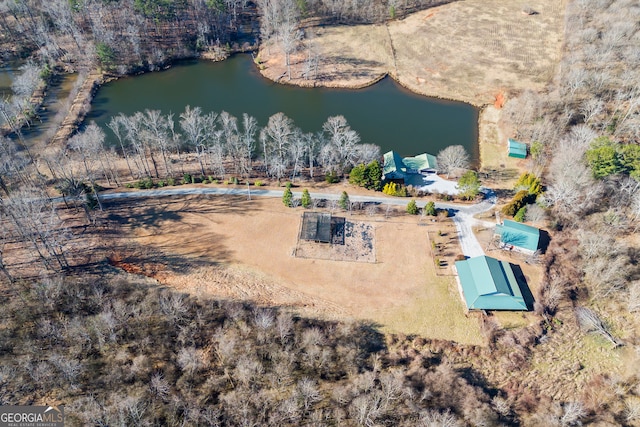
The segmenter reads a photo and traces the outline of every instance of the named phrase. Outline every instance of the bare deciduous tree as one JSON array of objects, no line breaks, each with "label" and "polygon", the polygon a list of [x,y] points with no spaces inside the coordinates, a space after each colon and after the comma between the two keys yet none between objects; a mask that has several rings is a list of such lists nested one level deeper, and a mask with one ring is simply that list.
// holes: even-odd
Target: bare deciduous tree
[{"label": "bare deciduous tree", "polygon": [[611,342],[615,348],[623,344],[617,340],[611,333],[609,329],[606,325],[594,311],[585,307],[576,307],[575,312],[577,321],[581,328],[587,332],[593,332],[602,336]]},{"label": "bare deciduous tree", "polygon": [[437,163],[438,171],[442,173],[446,173],[448,178],[450,174],[455,172],[456,170],[468,168],[469,162],[469,156],[463,146],[459,145],[452,145],[440,151],[437,156]]}]

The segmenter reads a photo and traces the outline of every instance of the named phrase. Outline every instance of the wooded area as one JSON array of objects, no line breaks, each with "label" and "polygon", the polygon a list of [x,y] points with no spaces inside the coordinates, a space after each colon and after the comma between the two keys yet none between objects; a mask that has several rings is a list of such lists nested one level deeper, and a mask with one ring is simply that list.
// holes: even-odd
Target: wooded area
[{"label": "wooded area", "polygon": [[[545,93],[512,93],[502,112],[501,126],[520,141],[529,144],[532,161],[524,165],[535,179],[500,192],[515,197],[507,212],[514,215],[527,207],[521,219],[547,219],[553,240],[541,260],[545,279],[534,306],[539,322],[530,328],[501,328],[492,317],[481,317],[487,348],[431,341],[418,337],[380,336],[371,325],[323,322],[297,317],[283,310],[236,303],[195,299],[123,276],[103,265],[77,273],[70,236],[85,232],[101,216],[100,186],[137,180],[136,185],[170,185],[170,180],[266,177],[276,180],[317,177],[316,166],[331,177],[378,158],[377,147],[364,145],[342,116],[332,117],[314,134],[304,134],[282,113],[274,115],[262,130],[248,114],[240,118],[190,107],[176,117],[152,110],[113,117],[110,126],[117,145],[108,146],[103,130],[92,124],[46,155],[29,151],[18,131],[30,119],[33,99],[55,66],[79,71],[99,66],[114,73],[153,70],[174,59],[193,56],[204,50],[241,49],[243,44],[278,43],[289,54],[303,43],[305,19],[328,23],[378,22],[438,3],[426,1],[314,1],[93,0],[17,1],[0,2],[0,45],[4,57],[32,57],[14,84],[13,95],[0,101],[0,113],[18,139],[0,138],[0,275],[3,285],[0,391],[2,402],[31,403],[53,398],[66,404],[76,424],[349,425],[514,425],[569,426],[588,422],[636,426],[640,419],[640,388],[636,368],[640,329],[640,279],[637,231],[640,220],[640,91],[640,58],[637,54],[639,8],[631,0],[577,0],[567,2],[564,55],[556,80]],[[594,353],[624,357],[631,372],[590,371],[570,349],[587,334],[597,334]],[[4,263],[8,248],[30,253],[20,262],[31,267],[31,277],[14,277],[12,266]],[[437,159],[452,171],[461,162],[445,153]],[[55,186],[65,199],[56,204],[47,189]],[[476,191],[478,176],[467,176]]]}]

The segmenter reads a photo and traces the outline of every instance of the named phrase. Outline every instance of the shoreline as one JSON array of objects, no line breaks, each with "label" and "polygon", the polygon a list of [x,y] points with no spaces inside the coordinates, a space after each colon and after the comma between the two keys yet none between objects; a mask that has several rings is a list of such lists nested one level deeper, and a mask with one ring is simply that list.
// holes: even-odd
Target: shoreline
[{"label": "shoreline", "polygon": [[[380,73],[365,79],[360,78],[344,79],[339,81],[331,80],[311,80],[299,79],[285,80],[283,73],[276,77],[266,71],[273,68],[264,68],[254,61],[254,65],[262,77],[277,84],[311,88],[360,89],[374,85],[387,77],[391,78],[400,86],[412,94],[431,98],[443,101],[467,103],[478,110],[477,133],[478,166],[479,170],[488,167],[485,156],[483,156],[484,146],[491,142],[482,139],[482,135],[487,133],[484,128],[493,124],[485,119],[485,113],[491,105],[452,97],[444,97],[418,90],[405,82],[393,73],[389,72]],[[145,74],[152,71],[137,72],[123,75],[115,75],[95,70],[90,72],[75,98],[69,111],[48,144],[52,146],[63,143],[75,133],[83,122],[90,108],[93,97],[102,85],[122,78]],[[223,57],[206,52],[194,59],[217,62],[223,61],[233,55],[247,52],[241,51],[228,53]],[[167,69],[172,67],[184,57],[170,62],[163,69]]]},{"label": "shoreline", "polygon": [[[342,89],[351,89],[355,90],[373,86],[388,76],[401,87],[412,94],[449,102],[462,102],[473,106],[478,112],[476,131],[477,136],[478,170],[496,168],[500,165],[489,162],[487,152],[500,145],[500,133],[497,124],[500,117],[501,110],[489,103],[477,102],[472,102],[468,99],[462,99],[453,97],[444,97],[436,94],[418,90],[393,73],[388,71],[365,79],[360,78],[333,80],[307,80],[299,78],[285,79],[286,73],[280,73],[279,67],[261,67],[265,62],[253,63],[262,77],[277,84],[312,88],[316,87]],[[494,141],[488,140],[487,136],[491,134],[494,129],[497,134]],[[276,72],[267,72],[271,69]],[[494,115],[498,117],[489,117]]]}]

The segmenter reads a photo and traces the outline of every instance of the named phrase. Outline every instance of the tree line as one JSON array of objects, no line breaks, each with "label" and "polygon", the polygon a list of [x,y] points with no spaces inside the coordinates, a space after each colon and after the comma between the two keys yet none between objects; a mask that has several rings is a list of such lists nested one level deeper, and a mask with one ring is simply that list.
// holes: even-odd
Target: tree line
[{"label": "tree line", "polygon": [[[357,164],[370,162],[380,156],[379,146],[361,143],[358,133],[351,128],[343,116],[330,116],[323,125],[322,130],[315,133],[306,133],[297,128],[292,120],[282,113],[273,114],[264,128],[259,127],[256,119],[245,113],[240,120],[227,112],[215,113],[204,113],[201,108],[188,106],[175,120],[173,114],[163,114],[157,110],[146,110],[129,116],[122,114],[112,117],[108,125],[117,143],[110,147],[106,139],[106,133],[94,123],[71,138],[67,146],[67,153],[94,165],[96,174],[109,182],[119,183],[122,178],[116,160],[121,157],[126,163],[126,179],[159,178],[182,174],[186,171],[223,179],[228,174],[247,179],[257,176],[266,176],[278,181],[284,178],[294,180],[303,173],[310,178],[316,178],[318,169],[323,173],[342,175]],[[195,160],[195,169],[188,164]]]},{"label": "tree line", "polygon": [[227,44],[255,46],[257,38],[270,39],[275,32],[281,36],[296,34],[302,18],[318,17],[341,24],[379,22],[397,17],[409,12],[448,2],[445,0],[354,0],[339,2],[328,0],[259,0],[255,2],[244,0],[53,0],[45,2],[34,0],[17,0],[0,3],[0,46],[3,51],[22,56],[33,55],[42,63],[66,64],[72,67],[90,66],[98,63],[107,68],[120,72],[135,69],[153,69],[175,58],[191,57],[204,50],[226,48]]}]

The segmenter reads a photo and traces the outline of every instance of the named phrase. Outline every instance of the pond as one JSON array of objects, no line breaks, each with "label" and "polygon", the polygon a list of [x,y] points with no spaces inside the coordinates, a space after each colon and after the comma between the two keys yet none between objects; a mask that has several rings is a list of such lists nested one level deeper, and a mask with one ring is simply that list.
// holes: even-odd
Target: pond
[{"label": "pond", "polygon": [[197,61],[180,62],[168,70],[124,78],[105,84],[96,95],[86,122],[93,120],[104,128],[109,138],[114,137],[106,125],[112,116],[122,113],[129,115],[145,109],[157,109],[165,113],[173,112],[177,130],[180,114],[187,105],[201,107],[204,112],[224,110],[239,118],[245,112],[255,117],[263,127],[271,115],[281,112],[293,119],[296,125],[306,132],[319,132],[327,118],[333,115],[343,115],[354,130],[360,134],[362,142],[380,145],[382,152],[394,149],[403,155],[413,155],[425,152],[433,154],[450,145],[464,145],[474,160],[478,161],[478,110],[469,104],[435,99],[413,94],[388,77],[367,88],[354,90],[319,88],[303,88],[274,83],[259,74],[250,55],[234,55],[223,62]]}]

